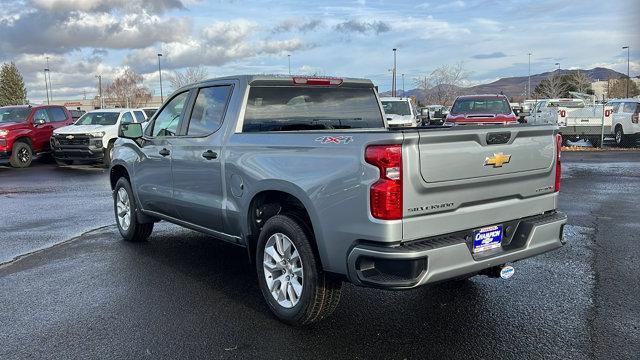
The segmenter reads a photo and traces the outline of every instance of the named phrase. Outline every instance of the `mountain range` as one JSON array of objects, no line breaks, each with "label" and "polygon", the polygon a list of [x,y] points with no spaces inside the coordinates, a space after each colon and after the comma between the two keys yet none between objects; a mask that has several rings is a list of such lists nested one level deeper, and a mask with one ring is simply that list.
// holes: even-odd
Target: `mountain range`
[{"label": "mountain range", "polygon": [[[528,82],[528,76],[521,76],[517,77],[510,77],[502,78],[487,84],[481,84],[460,89],[462,94],[495,94],[502,93],[510,97],[520,97],[525,95]],[[614,79],[626,76],[625,74],[606,68],[597,67],[592,69],[582,70],[592,81]],[[567,70],[561,69],[551,72],[547,72],[531,75],[531,92],[543,80],[551,75],[557,74],[564,75],[574,72],[576,70]],[[416,98],[421,99],[424,97],[424,92],[420,89],[413,89],[405,91],[405,96],[416,96]],[[390,96],[391,92],[390,91],[380,94],[383,96]]]}]

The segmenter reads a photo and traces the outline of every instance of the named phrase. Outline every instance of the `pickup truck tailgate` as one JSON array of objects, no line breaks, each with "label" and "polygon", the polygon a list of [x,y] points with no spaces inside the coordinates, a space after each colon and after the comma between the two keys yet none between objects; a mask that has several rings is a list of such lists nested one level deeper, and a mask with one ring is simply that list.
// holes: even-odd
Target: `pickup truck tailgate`
[{"label": "pickup truck tailgate", "polygon": [[554,135],[557,130],[555,126],[520,126],[507,127],[493,126],[439,130],[422,130],[405,134],[403,188],[403,239],[409,240],[479,227],[545,212],[555,208],[554,182],[555,178],[556,140]]}]

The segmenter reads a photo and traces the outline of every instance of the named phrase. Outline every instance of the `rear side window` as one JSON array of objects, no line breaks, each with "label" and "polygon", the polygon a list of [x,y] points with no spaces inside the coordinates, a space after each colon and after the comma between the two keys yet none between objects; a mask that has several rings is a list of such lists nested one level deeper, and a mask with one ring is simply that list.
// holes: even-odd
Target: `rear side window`
[{"label": "rear side window", "polygon": [[323,87],[251,87],[245,113],[243,132],[319,130],[342,129],[382,128],[384,124],[381,112],[373,88]]},{"label": "rear side window", "polygon": [[637,110],[638,103],[632,102],[626,102],[628,103],[624,103],[624,108],[623,112],[626,113],[635,113]]},{"label": "rear side window", "polygon": [[217,86],[215,87],[209,87],[200,89],[197,96],[188,126],[187,135],[196,136],[203,136],[211,134],[218,130],[222,123],[225,114],[226,106],[231,90],[231,86]]},{"label": "rear side window", "polygon": [[67,118],[65,111],[61,108],[57,107],[53,107],[48,109],[49,114],[52,121],[54,122],[58,122],[65,121]]},{"label": "rear side window", "polygon": [[136,122],[137,122],[141,123],[146,121],[146,119],[144,113],[141,111],[134,111],[135,119],[136,117]]},{"label": "rear side window", "polygon": [[620,111],[620,107],[621,103],[614,103],[612,104],[613,108],[613,112],[615,113],[618,113]]},{"label": "rear side window", "polygon": [[507,99],[498,99],[492,98],[488,99],[459,98],[455,102],[450,113],[454,115],[459,114],[511,114],[511,109]]}]

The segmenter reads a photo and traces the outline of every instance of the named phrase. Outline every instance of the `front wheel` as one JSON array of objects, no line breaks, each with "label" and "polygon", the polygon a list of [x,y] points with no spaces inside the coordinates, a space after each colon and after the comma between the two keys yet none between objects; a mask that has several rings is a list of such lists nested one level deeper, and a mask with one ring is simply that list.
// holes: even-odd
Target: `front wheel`
[{"label": "front wheel", "polygon": [[15,168],[24,168],[29,167],[33,159],[33,152],[30,145],[25,142],[19,141],[14,143],[11,156],[9,161],[11,166]]},{"label": "front wheel", "polygon": [[629,144],[629,136],[625,135],[621,126],[617,126],[615,130],[615,141],[618,146],[625,146]]},{"label": "front wheel", "polygon": [[325,273],[315,255],[310,240],[312,235],[302,220],[293,214],[280,214],[272,217],[266,222],[260,234],[256,252],[256,261],[259,285],[262,293],[271,310],[281,321],[297,326],[310,324],[320,320],[331,314],[335,309],[339,301],[342,283]]},{"label": "front wheel", "polygon": [[150,235],[154,226],[154,222],[144,223],[140,223],[137,218],[136,214],[137,208],[130,184],[126,178],[122,177],[117,182],[114,191],[114,210],[118,229],[125,241],[132,242],[140,242],[145,241]]}]

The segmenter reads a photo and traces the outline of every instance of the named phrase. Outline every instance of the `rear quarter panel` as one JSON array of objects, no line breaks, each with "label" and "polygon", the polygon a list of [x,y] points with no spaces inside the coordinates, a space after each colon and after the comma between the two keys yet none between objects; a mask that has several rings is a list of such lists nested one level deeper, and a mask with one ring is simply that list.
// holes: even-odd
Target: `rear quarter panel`
[{"label": "rear quarter panel", "polygon": [[[305,206],[310,216],[316,241],[323,266],[326,270],[346,274],[346,258],[349,248],[359,239],[386,241],[393,239],[400,241],[402,237],[402,221],[382,223],[372,218],[369,211],[369,186],[378,179],[378,169],[364,162],[364,150],[368,144],[383,143],[402,143],[403,134],[396,132],[378,131],[319,133],[315,132],[245,133],[232,134],[223,151],[226,200],[226,219],[227,229],[241,233],[230,233],[245,238],[248,232],[248,211],[252,199],[262,191],[275,190],[286,192],[298,198]],[[325,137],[340,137],[340,143],[326,142]],[[238,183],[242,183],[243,189],[238,196]]]}]

